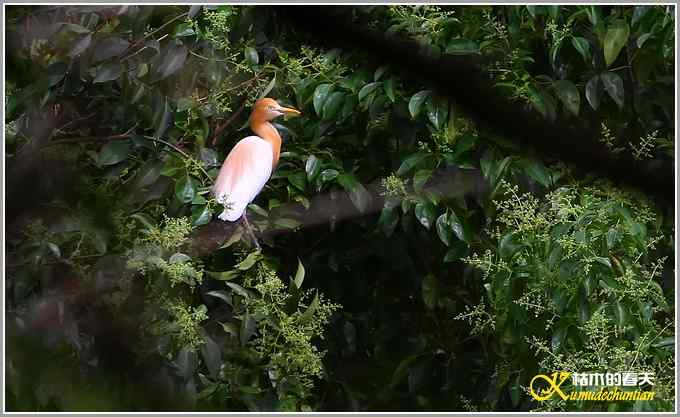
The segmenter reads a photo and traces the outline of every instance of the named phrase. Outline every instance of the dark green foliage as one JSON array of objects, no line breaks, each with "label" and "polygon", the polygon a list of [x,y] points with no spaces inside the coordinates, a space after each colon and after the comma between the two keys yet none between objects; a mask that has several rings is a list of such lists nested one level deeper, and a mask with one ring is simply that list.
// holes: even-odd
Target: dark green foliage
[{"label": "dark green foliage", "polygon": [[[321,49],[303,34],[282,24],[270,8],[251,6],[127,6],[8,7],[8,38],[18,46],[8,50],[5,133],[10,193],[21,196],[28,177],[34,189],[53,191],[11,201],[7,243],[8,362],[8,410],[393,411],[526,411],[534,409],[597,411],[612,409],[607,403],[536,403],[525,391],[531,376],[555,370],[605,371],[623,366],[656,372],[657,400],[648,404],[618,402],[616,411],[673,409],[674,296],[669,279],[674,253],[672,213],[640,195],[588,177],[578,179],[566,164],[541,159],[461,115],[458,105],[425,85],[402,79],[398,68],[370,64],[360,50]],[[638,160],[673,154],[673,12],[670,6],[552,6],[368,6],[355,8],[357,17],[393,36],[415,37],[432,53],[482,58],[484,72],[507,97],[551,120],[586,121],[602,129],[601,141],[614,154],[627,151]],[[281,159],[265,189],[248,208],[248,215],[264,249],[250,252],[250,240],[243,227],[214,221],[221,208],[208,192],[227,153],[238,140],[249,135],[248,114],[256,99],[267,96],[302,110],[302,118],[275,121],[284,141]],[[75,168],[67,193],[50,182],[64,173],[49,164]],[[156,387],[151,399],[142,394],[147,384]],[[30,355],[55,359],[32,363]]]}]

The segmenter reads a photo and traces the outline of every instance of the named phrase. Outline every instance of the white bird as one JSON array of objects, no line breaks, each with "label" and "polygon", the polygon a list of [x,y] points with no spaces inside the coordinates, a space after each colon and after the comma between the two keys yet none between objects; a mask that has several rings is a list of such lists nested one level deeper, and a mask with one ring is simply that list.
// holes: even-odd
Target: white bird
[{"label": "white bird", "polygon": [[250,129],[258,136],[249,136],[242,139],[237,143],[228,155],[223,164],[211,192],[218,202],[224,206],[223,212],[218,216],[220,220],[234,222],[242,218],[257,248],[261,249],[250,227],[245,213],[247,205],[255,199],[270,177],[279,159],[281,147],[281,137],[270,121],[285,114],[292,115],[301,115],[297,109],[280,106],[273,98],[263,98],[256,102],[250,117]]}]

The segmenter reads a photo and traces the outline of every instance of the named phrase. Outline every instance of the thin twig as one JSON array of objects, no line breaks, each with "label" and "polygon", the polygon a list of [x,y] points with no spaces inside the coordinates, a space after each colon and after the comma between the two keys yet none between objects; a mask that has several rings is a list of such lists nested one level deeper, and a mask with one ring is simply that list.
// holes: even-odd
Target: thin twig
[{"label": "thin twig", "polygon": [[189,15],[189,12],[185,12],[168,21],[162,25],[158,28],[143,37],[142,41],[143,41],[147,39],[166,27],[175,21],[181,18],[185,17]]},{"label": "thin twig", "polygon": [[116,140],[125,139],[131,136],[132,133],[137,126],[137,123],[134,126],[124,133],[104,137],[94,136],[81,137],[77,137],[62,139],[57,140],[46,143],[43,147],[47,147],[59,145],[64,144],[84,142],[107,142],[112,140]]},{"label": "thin twig", "polygon": [[[164,140],[149,136],[144,135],[143,137],[151,141],[163,144],[168,146],[188,159],[195,160],[192,156],[188,154],[175,145]],[[200,163],[196,164],[206,177],[208,180],[212,180],[212,178],[204,168],[203,168]]]},{"label": "thin twig", "polygon": [[[144,36],[143,38],[136,42],[128,48],[126,52],[130,51],[142,44],[149,38],[175,21],[181,18],[188,16],[189,12],[187,12],[179,15],[165,23],[158,28]],[[129,55],[124,56],[121,61],[125,60],[139,52],[138,50],[134,53]],[[161,37],[158,41],[162,40],[165,37]],[[143,47],[140,51],[144,49]]]},{"label": "thin twig", "polygon": [[56,128],[53,133],[53,134],[57,132],[62,131],[62,132],[76,125],[81,122],[91,118],[97,114],[96,112],[76,119],[71,120],[60,127]]},{"label": "thin twig", "polygon": [[[130,137],[137,126],[137,123],[124,133],[105,137],[84,137],[70,138],[49,142],[43,147],[45,147],[63,144],[89,142],[107,142],[113,140],[121,140]],[[173,144],[161,139],[156,138],[151,136],[143,135],[144,138],[153,142],[164,144],[179,153],[186,158],[192,160],[196,160],[194,158]],[[201,170],[208,180],[212,180],[212,178],[200,163],[196,163],[197,167]]]},{"label": "thin twig", "polygon": [[245,99],[239,108],[239,109],[232,114],[225,122],[215,129],[211,142],[213,147],[214,147],[220,134],[224,131],[224,129],[234,121],[243,111],[245,107]]},{"label": "thin twig", "polygon": [[224,59],[210,58],[199,54],[191,50],[189,50],[189,53],[201,59],[208,60],[208,61],[213,60],[217,62],[234,62],[228,59]]},{"label": "thin twig", "polygon": [[[73,265],[73,261],[93,258],[97,258],[105,256],[105,254],[91,254],[89,255],[83,255],[66,258],[60,258],[53,261],[42,262],[34,265],[51,265],[64,263]],[[6,264],[5,266],[8,268],[18,268],[30,265],[35,263],[31,261],[22,262],[13,264]]]}]

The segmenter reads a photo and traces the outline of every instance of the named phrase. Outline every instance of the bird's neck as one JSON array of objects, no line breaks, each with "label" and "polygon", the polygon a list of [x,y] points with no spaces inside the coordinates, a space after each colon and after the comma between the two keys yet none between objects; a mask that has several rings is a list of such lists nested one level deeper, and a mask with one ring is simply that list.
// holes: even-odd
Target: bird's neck
[{"label": "bird's neck", "polygon": [[275,168],[279,159],[281,147],[282,139],[276,128],[268,121],[255,120],[251,122],[251,130],[257,135],[269,143],[272,147],[273,155],[272,168]]}]

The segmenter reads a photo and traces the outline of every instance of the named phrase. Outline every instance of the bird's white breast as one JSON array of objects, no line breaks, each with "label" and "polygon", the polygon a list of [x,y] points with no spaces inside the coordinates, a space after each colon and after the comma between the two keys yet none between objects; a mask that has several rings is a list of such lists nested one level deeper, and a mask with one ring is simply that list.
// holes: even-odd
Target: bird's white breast
[{"label": "bird's white breast", "polygon": [[227,157],[219,173],[213,189],[213,193],[218,201],[226,206],[224,211],[220,216],[221,220],[236,221],[241,217],[247,205],[257,196],[264,186],[272,173],[273,151],[270,144],[258,136],[248,136],[237,143]]}]

